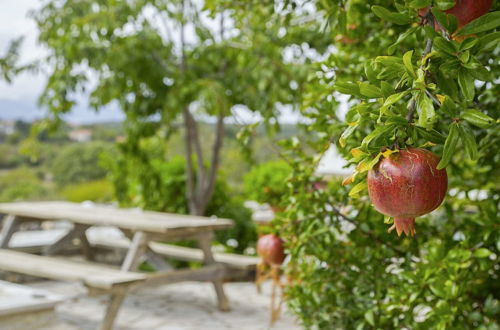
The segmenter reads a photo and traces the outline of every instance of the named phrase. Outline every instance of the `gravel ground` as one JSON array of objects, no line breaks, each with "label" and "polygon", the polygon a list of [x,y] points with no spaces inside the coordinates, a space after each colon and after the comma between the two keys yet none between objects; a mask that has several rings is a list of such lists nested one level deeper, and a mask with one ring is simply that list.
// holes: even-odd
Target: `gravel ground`
[{"label": "gravel ground", "polygon": [[[232,310],[228,312],[221,312],[217,309],[215,293],[211,283],[186,282],[141,290],[128,295],[114,325],[116,330],[215,330],[236,329],[240,330],[283,329],[292,330],[301,328],[291,315],[284,311],[273,327],[269,327],[270,283],[265,283],[263,287],[263,293],[258,294],[253,283],[246,282],[225,284],[225,291],[231,303]],[[48,327],[42,328],[49,330],[95,330],[102,318],[107,300],[105,296],[96,298],[83,297],[71,299],[59,305],[56,310],[57,319]],[[71,283],[47,281],[28,284],[34,287],[47,289],[55,293],[71,296],[85,293],[85,289],[77,284]]]}]

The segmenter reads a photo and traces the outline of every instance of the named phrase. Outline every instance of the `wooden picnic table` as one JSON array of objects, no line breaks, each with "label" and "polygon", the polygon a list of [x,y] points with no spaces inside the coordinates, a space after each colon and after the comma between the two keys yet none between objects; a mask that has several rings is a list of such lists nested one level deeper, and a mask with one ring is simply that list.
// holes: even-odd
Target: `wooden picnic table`
[{"label": "wooden picnic table", "polygon": [[[159,271],[147,276],[141,285],[156,285],[189,280],[205,280],[213,283],[217,296],[219,308],[223,310],[229,310],[229,303],[223,289],[223,274],[224,268],[215,262],[211,247],[214,231],[229,228],[234,224],[231,220],[225,219],[144,211],[137,209],[120,209],[112,207],[80,204],[65,202],[21,202],[17,203],[0,203],[0,214],[4,215],[3,227],[0,236],[0,249],[6,249],[13,234],[22,222],[67,221],[74,223],[73,229],[52,245],[45,247],[44,255],[53,255],[64,250],[74,243],[75,239],[80,242],[84,256],[89,260],[93,260],[92,248],[87,239],[85,232],[90,226],[114,226],[120,229],[131,241],[121,267],[121,272],[134,272],[131,276],[139,279],[136,270],[145,256]],[[163,259],[150,248],[150,242],[155,241],[175,241],[177,240],[195,240],[203,252],[205,266],[200,268],[174,271],[169,270]],[[110,329],[125,296],[126,290],[114,291],[101,328]],[[33,275],[34,268],[16,264],[11,261],[4,261],[3,267],[9,270],[15,270]],[[73,264],[68,278],[77,278],[84,277],[85,268]],[[48,277],[54,271],[49,269],[39,276]],[[43,258],[40,263],[53,262]],[[96,267],[96,271],[102,268]]]}]

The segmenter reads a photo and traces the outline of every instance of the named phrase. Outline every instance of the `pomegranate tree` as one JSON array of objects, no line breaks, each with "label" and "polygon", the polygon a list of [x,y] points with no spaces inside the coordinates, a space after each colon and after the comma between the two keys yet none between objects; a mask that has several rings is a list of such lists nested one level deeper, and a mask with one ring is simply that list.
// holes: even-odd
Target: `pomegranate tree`
[{"label": "pomegranate tree", "polygon": [[368,191],[372,202],[376,209],[383,214],[394,218],[394,224],[388,231],[395,229],[400,236],[402,232],[412,236],[416,233],[415,228],[415,218],[431,212],[441,204],[447,191],[447,174],[445,169],[440,170],[436,168],[440,160],[438,156],[427,150],[419,148],[400,149],[400,150],[381,160],[368,174]]},{"label": "pomegranate tree", "polygon": [[268,234],[259,238],[257,245],[257,253],[262,259],[264,263],[273,266],[278,266],[282,264],[285,258],[283,243],[282,239],[277,236],[273,234]]}]

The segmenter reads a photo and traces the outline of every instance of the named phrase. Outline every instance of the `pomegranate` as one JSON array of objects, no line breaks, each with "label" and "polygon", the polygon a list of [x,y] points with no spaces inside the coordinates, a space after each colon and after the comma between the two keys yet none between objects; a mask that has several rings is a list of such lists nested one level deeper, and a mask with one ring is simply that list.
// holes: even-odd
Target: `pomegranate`
[{"label": "pomegranate", "polygon": [[383,214],[394,218],[394,224],[388,231],[396,229],[398,236],[403,232],[412,236],[416,233],[415,228],[415,218],[431,212],[441,204],[447,191],[447,174],[445,169],[437,170],[437,165],[440,160],[438,156],[427,150],[419,148],[400,149],[400,150],[383,159],[373,168],[368,172],[368,190],[371,201],[377,210]]},{"label": "pomegranate", "polygon": [[[459,28],[480,17],[489,12],[493,4],[493,0],[456,0],[455,6],[445,11],[445,13],[454,15],[457,19]],[[419,10],[419,15],[422,17],[426,16],[430,8],[423,8]],[[438,25],[436,22],[435,29],[440,30]]]},{"label": "pomegranate", "polygon": [[262,258],[263,262],[272,266],[278,266],[282,264],[285,258],[285,255],[283,245],[283,241],[277,236],[273,234],[269,234],[263,236],[259,238],[257,245],[257,251],[258,255]]}]

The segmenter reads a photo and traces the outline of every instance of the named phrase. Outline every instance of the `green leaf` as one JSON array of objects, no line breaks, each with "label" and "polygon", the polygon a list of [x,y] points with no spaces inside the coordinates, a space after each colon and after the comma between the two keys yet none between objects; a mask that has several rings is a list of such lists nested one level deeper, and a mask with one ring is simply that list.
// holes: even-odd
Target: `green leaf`
[{"label": "green leaf", "polygon": [[388,108],[397,102],[403,97],[409,93],[409,91],[404,91],[390,96],[386,99],[383,105],[380,109],[380,115],[382,115],[386,112]]},{"label": "green leaf", "polygon": [[380,88],[378,87],[365,82],[360,82],[359,85],[359,89],[361,94],[367,97],[372,98],[378,98],[383,97],[383,94]]},{"label": "green leaf", "polygon": [[446,141],[443,135],[437,131],[433,129],[429,130],[426,129],[415,125],[415,129],[417,129],[419,135],[426,140],[437,144],[442,144]]},{"label": "green leaf", "polygon": [[436,7],[440,9],[441,10],[447,10],[455,6],[455,0],[437,0],[436,3]]},{"label": "green leaf", "polygon": [[357,126],[358,125],[353,125],[347,127],[342,134],[339,140],[339,145],[340,143],[341,147],[345,147],[347,138],[354,132]]},{"label": "green leaf", "polygon": [[418,27],[413,27],[409,29],[402,34],[400,34],[396,42],[389,47],[388,50],[388,54],[392,54],[395,52],[396,48],[399,44],[405,40],[411,35],[412,35],[417,31]]},{"label": "green leaf", "polygon": [[430,6],[432,4],[432,0],[412,0],[409,4],[410,8],[417,9],[425,8]]},{"label": "green leaf", "polygon": [[467,101],[472,101],[475,95],[475,91],[474,78],[468,71],[467,69],[463,68],[459,70],[458,75],[458,82],[463,95]]},{"label": "green leaf", "polygon": [[457,19],[454,15],[448,14],[445,13],[437,8],[432,8],[431,10],[435,18],[441,26],[445,28],[446,30],[450,32],[454,32],[457,28],[458,27],[458,23]]},{"label": "green leaf", "polygon": [[399,13],[392,12],[383,7],[379,6],[372,6],[372,10],[374,13],[376,15],[382,19],[400,25],[404,25],[408,24],[412,22],[412,18],[408,15]]},{"label": "green leaf", "polygon": [[478,258],[484,258],[489,257],[492,253],[491,251],[485,248],[480,248],[475,251],[474,252],[474,256]]},{"label": "green leaf", "polygon": [[437,84],[444,94],[446,94],[453,98],[457,98],[458,96],[458,89],[457,84],[455,80],[450,78],[448,75],[443,74],[443,70],[438,70],[436,73]]},{"label": "green leaf", "polygon": [[468,38],[466,39],[460,43],[459,47],[459,51],[462,51],[467,50],[475,46],[479,41],[477,38]]},{"label": "green leaf", "polygon": [[435,112],[433,104],[431,99],[426,95],[425,91],[419,93],[417,100],[417,111],[419,116],[418,120],[418,124],[423,127],[427,128],[431,128],[433,121],[435,117]]},{"label": "green leaf", "polygon": [[496,11],[484,15],[474,20],[466,25],[459,31],[457,35],[461,36],[480,33],[483,32],[494,29],[500,26],[500,11]]},{"label": "green leaf", "polygon": [[442,37],[436,37],[438,38],[434,38],[433,43],[434,47],[437,49],[450,55],[455,55],[457,51],[455,47],[451,42],[447,40]]},{"label": "green leaf", "polygon": [[414,77],[416,77],[416,74],[413,67],[412,60],[413,50],[406,52],[403,57],[403,62],[406,68],[408,73]]},{"label": "green leaf", "polygon": [[373,310],[369,309],[364,315],[364,317],[368,324],[372,326],[373,327],[375,326],[374,315]]},{"label": "green leaf", "polygon": [[334,86],[335,90],[339,92],[340,93],[350,95],[359,95],[360,93],[359,87],[357,83],[347,82],[337,81]]},{"label": "green leaf", "polygon": [[462,126],[459,126],[459,131],[462,142],[465,147],[466,151],[468,154],[470,159],[472,160],[476,160],[478,155],[478,148],[475,137],[471,131]]},{"label": "green leaf", "polygon": [[458,111],[457,107],[450,97],[446,96],[442,102],[440,109],[441,110],[445,113],[452,117],[454,117],[458,116]]},{"label": "green leaf", "polygon": [[357,197],[360,193],[361,192],[367,189],[367,185],[366,181],[363,181],[354,186],[348,193],[349,197]]},{"label": "green leaf", "polygon": [[461,118],[472,124],[481,128],[487,128],[491,126],[491,125],[495,123],[495,120],[487,115],[477,110],[472,109],[468,109],[468,110],[463,111],[461,115]]},{"label": "green leaf", "polygon": [[395,129],[397,127],[394,125],[388,125],[384,126],[379,126],[362,140],[362,146],[366,146],[374,139],[391,131]]},{"label": "green leaf", "polygon": [[478,46],[477,48],[482,51],[488,51],[493,49],[500,45],[500,32],[496,32],[494,33],[490,33],[484,36],[479,39]]},{"label": "green leaf", "polygon": [[449,163],[451,159],[454,154],[459,138],[458,131],[458,126],[455,122],[450,125],[450,130],[444,146],[443,155],[440,162],[438,163],[437,168],[438,170],[441,169],[445,168]]}]

